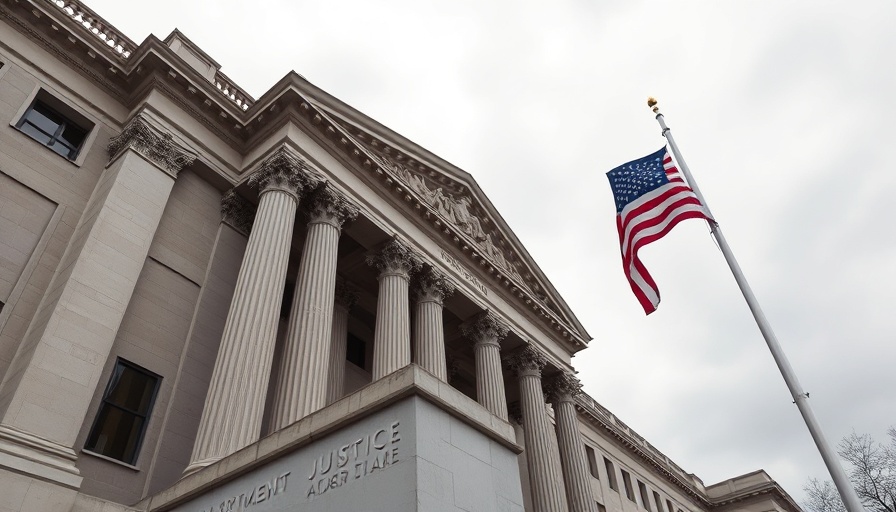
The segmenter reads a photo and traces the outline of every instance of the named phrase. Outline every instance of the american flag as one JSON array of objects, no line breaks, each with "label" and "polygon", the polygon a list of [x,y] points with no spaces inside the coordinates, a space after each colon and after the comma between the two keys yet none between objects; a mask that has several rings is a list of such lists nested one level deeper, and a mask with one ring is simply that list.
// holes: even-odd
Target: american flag
[{"label": "american flag", "polygon": [[691,189],[682,178],[666,147],[654,153],[619,166],[607,173],[617,208],[617,221],[624,271],[633,291],[647,314],[654,312],[660,301],[658,287],[636,254],[640,248],[663,237],[680,221],[691,218],[700,218],[711,220],[709,214]]}]

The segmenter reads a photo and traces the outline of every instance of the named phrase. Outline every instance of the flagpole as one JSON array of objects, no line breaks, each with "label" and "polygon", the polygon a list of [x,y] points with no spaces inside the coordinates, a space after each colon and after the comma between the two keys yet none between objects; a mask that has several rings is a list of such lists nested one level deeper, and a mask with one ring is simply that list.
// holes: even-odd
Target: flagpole
[{"label": "flagpole", "polygon": [[[845,505],[848,512],[865,512],[863,507],[853,487],[849,481],[840,463],[839,459],[826,440],[819,424],[808,402],[809,394],[804,392],[771,327],[756,299],[717,222],[713,220],[709,222],[712,234],[716,240],[767,344],[777,365],[821,455]],[[715,219],[688,168],[661,113],[654,98],[648,98],[648,105],[656,115],[657,120],[677,162],[687,181],[711,218]]]}]

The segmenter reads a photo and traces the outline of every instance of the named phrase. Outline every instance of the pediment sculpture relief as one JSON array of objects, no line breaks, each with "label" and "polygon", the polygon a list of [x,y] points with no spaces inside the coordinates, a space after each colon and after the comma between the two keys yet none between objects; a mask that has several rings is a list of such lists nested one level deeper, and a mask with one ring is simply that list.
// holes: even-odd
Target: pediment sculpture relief
[{"label": "pediment sculpture relief", "polygon": [[416,193],[441,216],[473,239],[478,246],[487,255],[494,265],[508,272],[514,277],[522,281],[520,274],[512,263],[508,261],[502,249],[498,248],[494,242],[491,234],[484,231],[480,218],[471,212],[473,205],[472,198],[462,195],[457,197],[449,193],[445,193],[441,187],[430,188],[425,179],[400,164],[380,155],[374,155],[382,167],[390,171],[403,182],[408,188]]}]

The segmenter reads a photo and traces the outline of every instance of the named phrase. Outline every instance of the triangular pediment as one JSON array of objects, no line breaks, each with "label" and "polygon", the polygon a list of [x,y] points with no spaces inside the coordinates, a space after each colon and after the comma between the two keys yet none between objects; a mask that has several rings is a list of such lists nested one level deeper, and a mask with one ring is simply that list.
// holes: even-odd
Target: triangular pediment
[{"label": "triangular pediment", "polygon": [[367,118],[357,119],[361,114],[354,111],[347,113],[339,111],[347,107],[341,103],[336,109],[315,101],[315,106],[325,118],[324,122],[333,122],[354,149],[363,148],[363,154],[371,161],[366,163],[387,175],[386,179],[394,182],[396,188],[407,200],[412,198],[417,202],[420,213],[462,248],[470,248],[471,257],[487,272],[496,276],[513,295],[538,314],[570,343],[583,348],[590,337],[562,298],[482,191],[471,175],[442,160]]}]

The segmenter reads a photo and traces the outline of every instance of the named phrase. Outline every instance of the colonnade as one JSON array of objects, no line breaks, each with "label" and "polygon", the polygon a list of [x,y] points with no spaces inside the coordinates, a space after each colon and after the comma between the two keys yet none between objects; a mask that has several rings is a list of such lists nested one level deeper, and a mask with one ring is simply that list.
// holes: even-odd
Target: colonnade
[{"label": "colonnade", "polygon": [[[272,429],[281,429],[342,397],[349,312],[358,295],[336,276],[337,250],[343,224],[358,216],[358,208],[316,175],[286,149],[280,149],[264,162],[248,182],[259,189],[259,202],[236,283],[187,475],[259,440],[269,381],[274,370],[278,376],[271,408]],[[461,331],[472,344],[475,361],[477,402],[504,421],[508,419],[503,362],[516,372],[519,380],[526,451],[535,511],[594,511],[584,450],[578,431],[573,399],[579,388],[573,375],[563,373],[549,384],[555,412],[557,444],[552,442],[541,377],[548,358],[530,343],[501,361],[501,342],[510,328],[492,312],[486,310],[461,326]],[[375,381],[411,363],[411,332],[410,297],[414,298],[414,362],[439,379],[448,382],[442,304],[455,290],[449,279],[437,269],[427,264],[406,244],[393,237],[366,261],[378,271],[378,289],[371,378]],[[301,202],[309,219],[279,367],[273,370],[273,356],[295,215]],[[559,447],[566,493],[557,485],[555,447]],[[233,194],[221,210],[234,217]]]}]

